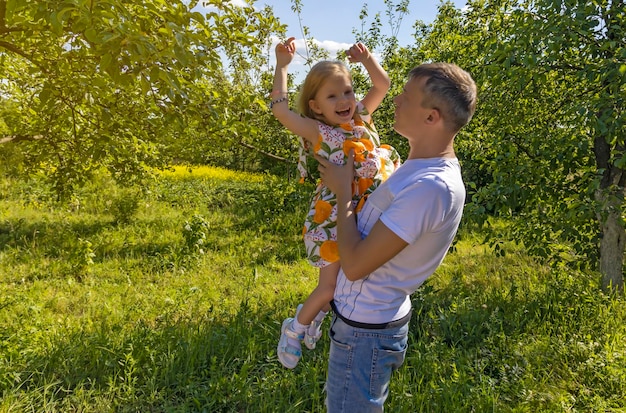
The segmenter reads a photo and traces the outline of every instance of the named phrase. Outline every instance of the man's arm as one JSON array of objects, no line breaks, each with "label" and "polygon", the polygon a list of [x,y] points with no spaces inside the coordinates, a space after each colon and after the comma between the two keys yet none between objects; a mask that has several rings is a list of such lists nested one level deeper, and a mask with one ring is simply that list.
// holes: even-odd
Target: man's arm
[{"label": "man's arm", "polygon": [[338,246],[341,266],[348,280],[355,281],[366,276],[394,257],[408,245],[405,241],[388,228],[379,220],[375,224],[366,238],[362,239],[356,224],[355,213],[352,207],[352,188],[353,168],[349,167],[353,162],[354,155],[351,150],[346,165],[336,165],[318,156],[315,157],[320,163],[319,169],[322,179],[329,189],[337,195],[337,218]]}]

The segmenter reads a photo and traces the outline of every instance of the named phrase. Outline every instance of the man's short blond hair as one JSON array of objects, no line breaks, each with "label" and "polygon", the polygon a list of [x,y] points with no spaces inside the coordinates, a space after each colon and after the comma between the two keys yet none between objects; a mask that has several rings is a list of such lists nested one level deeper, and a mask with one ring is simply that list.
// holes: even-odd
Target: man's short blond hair
[{"label": "man's short blond hair", "polygon": [[477,98],[477,90],[476,85],[470,74],[456,65],[449,63],[425,63],[416,67],[409,72],[409,79],[426,79],[423,85],[423,91],[424,98],[421,106],[439,109],[445,123],[449,129],[456,133],[470,121],[475,111]]}]

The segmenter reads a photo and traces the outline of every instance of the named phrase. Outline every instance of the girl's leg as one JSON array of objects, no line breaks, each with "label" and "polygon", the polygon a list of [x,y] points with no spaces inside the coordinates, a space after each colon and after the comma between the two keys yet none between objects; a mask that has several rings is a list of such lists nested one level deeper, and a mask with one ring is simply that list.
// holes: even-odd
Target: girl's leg
[{"label": "girl's leg", "polygon": [[[305,346],[310,350],[315,349],[317,341],[321,338],[322,334],[321,327],[323,321],[327,313],[330,309],[330,302],[333,298],[336,282],[336,280],[340,265],[336,262],[320,269],[320,279],[316,288],[309,297],[304,305],[310,304],[311,310],[307,315],[307,321],[313,312],[314,316],[306,327],[304,341]],[[298,317],[303,312],[301,307]]]},{"label": "girl's leg", "polygon": [[[314,321],[321,311],[327,312],[330,308],[330,302],[333,298],[337,275],[340,267],[339,263],[337,262],[320,269],[320,273],[318,285],[303,304],[298,307],[295,318],[287,318],[283,323],[281,330],[281,336],[278,344],[277,351],[278,358],[283,366],[289,368],[294,368],[297,364],[301,356],[301,348],[300,341],[305,340],[305,345],[310,349],[315,348],[316,343],[321,335],[319,331],[319,326],[321,322],[318,323]],[[314,332],[308,332],[310,325],[314,325]]]},{"label": "girl's leg", "polygon": [[330,308],[330,302],[333,298],[340,265],[338,261],[320,269],[318,285],[305,301],[297,316],[297,321],[301,324],[307,326],[314,320],[320,311],[328,312]]}]

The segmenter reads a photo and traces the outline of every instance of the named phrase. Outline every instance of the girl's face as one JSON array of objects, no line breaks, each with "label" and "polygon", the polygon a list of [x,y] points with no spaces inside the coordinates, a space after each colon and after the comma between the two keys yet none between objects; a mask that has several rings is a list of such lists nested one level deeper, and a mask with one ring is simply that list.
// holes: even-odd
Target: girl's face
[{"label": "girl's face", "polygon": [[351,81],[349,77],[345,75],[338,74],[332,76],[325,80],[313,99],[309,100],[309,106],[324,122],[330,125],[337,125],[349,122],[353,117],[356,107],[356,100]]}]

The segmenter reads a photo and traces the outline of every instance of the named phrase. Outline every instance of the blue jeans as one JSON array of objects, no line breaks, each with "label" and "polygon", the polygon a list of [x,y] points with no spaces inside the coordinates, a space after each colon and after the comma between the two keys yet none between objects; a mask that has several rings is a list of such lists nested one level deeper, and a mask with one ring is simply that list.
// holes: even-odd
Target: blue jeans
[{"label": "blue jeans", "polygon": [[331,341],[326,389],[326,405],[328,413],[341,412],[382,412],[384,403],[389,393],[389,385],[392,372],[403,364],[407,346],[408,322],[401,326],[382,329],[372,329],[352,327],[334,315],[329,332]]}]

